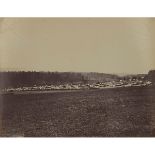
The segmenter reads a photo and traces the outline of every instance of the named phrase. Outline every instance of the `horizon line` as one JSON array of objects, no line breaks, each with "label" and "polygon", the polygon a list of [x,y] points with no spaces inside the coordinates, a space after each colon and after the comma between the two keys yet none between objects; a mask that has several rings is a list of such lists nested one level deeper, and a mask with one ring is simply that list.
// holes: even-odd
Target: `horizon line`
[{"label": "horizon line", "polygon": [[120,76],[123,75],[121,76],[128,75],[134,75],[143,74],[147,74],[150,72],[148,71],[154,70],[155,70],[155,69],[151,69],[144,73],[145,72],[141,73],[143,72],[139,73],[122,73],[124,72],[120,73],[108,72],[110,73],[106,72],[102,72],[94,71],[59,71],[55,70],[57,71],[53,71],[45,70],[47,71],[43,70],[45,71],[41,70],[23,70],[25,69],[21,70],[12,70],[6,69],[8,70],[4,69],[5,70],[1,69],[0,68],[0,72],[49,72],[53,73],[51,72],[65,73],[94,73],[107,74],[120,75]]}]

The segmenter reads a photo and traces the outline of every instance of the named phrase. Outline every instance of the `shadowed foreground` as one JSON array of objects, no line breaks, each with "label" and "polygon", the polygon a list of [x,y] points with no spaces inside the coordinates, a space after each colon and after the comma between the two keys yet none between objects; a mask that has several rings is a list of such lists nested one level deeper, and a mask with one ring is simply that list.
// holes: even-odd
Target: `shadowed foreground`
[{"label": "shadowed foreground", "polygon": [[58,92],[40,93],[8,94],[2,95],[1,105],[1,127],[0,136],[9,136],[42,137],[88,137],[125,137],[123,136],[132,137],[146,137],[155,136],[155,89],[150,87],[151,88],[141,87],[133,87],[129,88],[118,88],[114,89],[94,90],[67,91]]}]

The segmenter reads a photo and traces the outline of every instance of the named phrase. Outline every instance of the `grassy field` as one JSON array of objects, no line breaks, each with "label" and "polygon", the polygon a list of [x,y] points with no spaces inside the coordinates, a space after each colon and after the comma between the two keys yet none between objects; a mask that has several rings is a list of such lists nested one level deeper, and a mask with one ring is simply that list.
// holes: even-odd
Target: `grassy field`
[{"label": "grassy field", "polygon": [[1,102],[0,106],[1,110],[1,127],[0,136],[10,136],[43,137],[76,137],[127,137],[146,137],[155,136],[155,89],[150,87],[151,88],[130,87],[132,88],[118,88],[114,89],[94,90],[67,91],[58,92],[19,94],[6,94],[1,96]]}]

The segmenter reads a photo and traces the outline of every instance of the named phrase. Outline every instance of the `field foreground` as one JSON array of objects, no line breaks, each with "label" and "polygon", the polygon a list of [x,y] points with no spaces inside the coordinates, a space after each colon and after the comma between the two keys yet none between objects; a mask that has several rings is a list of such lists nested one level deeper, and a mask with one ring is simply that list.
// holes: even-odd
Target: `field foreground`
[{"label": "field foreground", "polygon": [[129,88],[120,88],[97,90],[93,90],[67,91],[46,93],[12,94],[5,94],[1,95],[0,104],[0,136],[8,136],[15,137],[19,136],[32,137],[148,137],[155,136],[155,88],[151,87],[131,87]]}]

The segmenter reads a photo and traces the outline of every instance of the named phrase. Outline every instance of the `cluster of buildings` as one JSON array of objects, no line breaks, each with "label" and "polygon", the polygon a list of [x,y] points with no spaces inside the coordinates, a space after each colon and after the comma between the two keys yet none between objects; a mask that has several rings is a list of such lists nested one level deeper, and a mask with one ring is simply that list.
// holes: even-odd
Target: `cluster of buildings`
[{"label": "cluster of buildings", "polygon": [[40,91],[57,90],[72,90],[89,89],[100,89],[111,88],[124,87],[141,86],[148,86],[152,84],[150,81],[147,81],[135,79],[130,79],[128,80],[111,81],[109,82],[99,82],[90,84],[86,83],[88,84],[65,84],[53,85],[49,85],[39,86],[35,85],[31,87],[26,87],[10,88],[6,88],[1,91],[7,92],[22,91]]},{"label": "cluster of buildings", "polygon": [[96,88],[110,88],[125,87],[140,86],[148,86],[152,84],[152,82],[148,81],[144,81],[135,79],[131,80],[131,79],[127,81],[125,80],[120,80],[116,82],[116,81],[102,83],[98,83],[94,85],[92,85],[89,87]]}]

